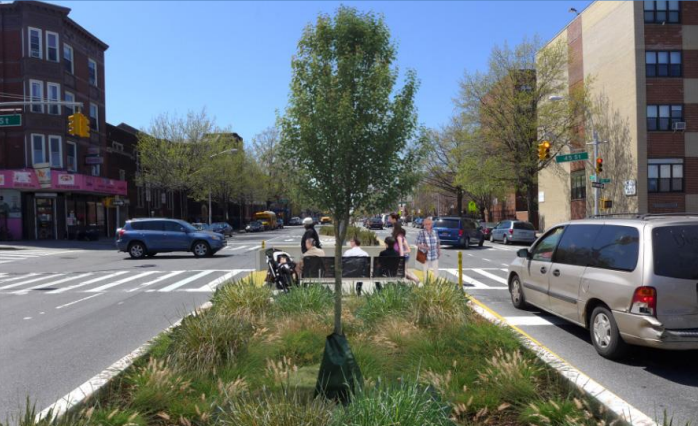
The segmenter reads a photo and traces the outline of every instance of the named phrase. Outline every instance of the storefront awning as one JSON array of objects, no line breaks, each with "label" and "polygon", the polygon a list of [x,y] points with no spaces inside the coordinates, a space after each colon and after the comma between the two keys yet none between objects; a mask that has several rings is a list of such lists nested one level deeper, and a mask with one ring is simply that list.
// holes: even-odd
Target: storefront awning
[{"label": "storefront awning", "polygon": [[0,189],[16,189],[22,191],[30,191],[34,190],[47,191],[70,192],[79,192],[103,194],[108,195],[127,195],[127,182],[122,180],[117,180],[79,174],[73,174],[61,171],[41,169],[40,176],[35,169],[23,169],[19,170],[0,170]]}]

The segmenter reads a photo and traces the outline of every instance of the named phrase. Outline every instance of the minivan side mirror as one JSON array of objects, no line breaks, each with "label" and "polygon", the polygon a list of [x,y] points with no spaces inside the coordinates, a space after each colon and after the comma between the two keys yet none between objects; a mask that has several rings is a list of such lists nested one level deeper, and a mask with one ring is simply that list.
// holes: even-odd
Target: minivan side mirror
[{"label": "minivan side mirror", "polygon": [[523,258],[527,258],[527,259],[531,257],[529,250],[525,248],[524,248],[517,251],[517,257]]}]

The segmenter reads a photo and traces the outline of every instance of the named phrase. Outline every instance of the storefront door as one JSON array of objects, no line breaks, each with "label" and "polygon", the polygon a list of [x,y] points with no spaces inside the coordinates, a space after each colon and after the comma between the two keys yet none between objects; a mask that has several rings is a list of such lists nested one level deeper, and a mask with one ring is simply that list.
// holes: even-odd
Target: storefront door
[{"label": "storefront door", "polygon": [[55,199],[51,198],[36,198],[36,215],[37,235],[37,239],[55,239]]}]

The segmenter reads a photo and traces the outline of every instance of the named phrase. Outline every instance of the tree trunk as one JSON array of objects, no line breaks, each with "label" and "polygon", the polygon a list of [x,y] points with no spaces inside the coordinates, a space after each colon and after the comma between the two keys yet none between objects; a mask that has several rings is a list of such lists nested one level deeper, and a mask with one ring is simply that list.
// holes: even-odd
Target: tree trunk
[{"label": "tree trunk", "polygon": [[334,227],[335,237],[335,301],[334,324],[334,334],[343,335],[341,318],[342,306],[342,250],[348,227],[348,217],[346,217],[339,219],[335,217],[335,223]]},{"label": "tree trunk", "polygon": [[535,188],[533,183],[528,183],[526,192],[527,204],[528,221],[534,224],[534,214],[537,212],[534,212],[535,192],[534,194]]},{"label": "tree trunk", "polygon": [[461,187],[457,187],[456,189],[457,207],[457,211],[456,215],[459,217],[462,216],[463,208],[463,195],[464,191]]}]

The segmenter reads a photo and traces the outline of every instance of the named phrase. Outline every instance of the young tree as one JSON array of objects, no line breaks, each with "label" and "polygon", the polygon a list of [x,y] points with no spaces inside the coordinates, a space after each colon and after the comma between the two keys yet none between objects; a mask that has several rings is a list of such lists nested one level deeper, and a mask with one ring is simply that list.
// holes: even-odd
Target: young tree
[{"label": "young tree", "polygon": [[403,88],[395,89],[399,71],[393,66],[396,58],[396,49],[390,38],[390,32],[382,17],[341,6],[333,17],[320,15],[315,24],[307,26],[298,45],[298,51],[292,62],[293,72],[289,105],[281,122],[283,148],[293,163],[294,181],[301,194],[333,217],[335,240],[335,303],[334,334],[342,335],[341,311],[342,301],[341,263],[342,251],[352,213],[361,210],[376,211],[393,203],[413,186],[418,155],[414,139],[418,129],[414,100],[417,84],[415,72],[406,72]]},{"label": "young tree", "polygon": [[460,138],[453,125],[449,125],[438,131],[434,130],[429,133],[429,149],[424,166],[425,170],[425,181],[432,187],[438,191],[456,199],[456,209],[459,215],[463,212],[463,198],[465,194],[462,183],[456,180],[462,158],[460,156],[463,151],[462,147],[465,141]]},{"label": "young tree", "polygon": [[291,162],[284,156],[281,150],[279,130],[275,127],[269,127],[253,137],[252,142],[253,154],[261,169],[265,176],[264,184],[267,197],[267,208],[271,202],[279,203],[282,198],[288,198],[290,173]]}]

